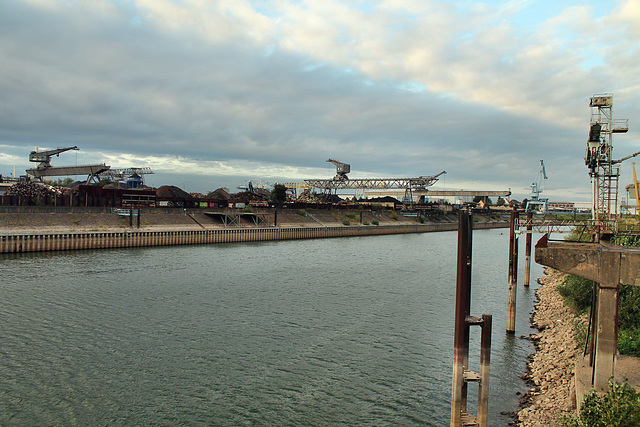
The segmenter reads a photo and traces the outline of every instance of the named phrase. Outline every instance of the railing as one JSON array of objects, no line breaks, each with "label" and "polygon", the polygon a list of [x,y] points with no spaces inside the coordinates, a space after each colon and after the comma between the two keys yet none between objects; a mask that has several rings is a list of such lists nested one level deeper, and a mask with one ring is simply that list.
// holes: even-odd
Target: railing
[{"label": "railing", "polygon": [[529,218],[516,218],[516,233],[529,233],[533,232],[549,234],[554,233],[575,233],[581,236],[590,234],[615,233],[618,229],[618,222],[615,220],[595,220],[587,219],[579,220],[575,219],[567,220]]}]

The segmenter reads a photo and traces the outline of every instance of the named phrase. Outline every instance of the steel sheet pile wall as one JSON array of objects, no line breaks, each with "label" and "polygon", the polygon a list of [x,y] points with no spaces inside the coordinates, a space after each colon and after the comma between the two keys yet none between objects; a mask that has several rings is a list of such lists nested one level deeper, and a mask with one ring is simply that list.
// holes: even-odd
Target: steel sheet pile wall
[{"label": "steel sheet pile wall", "polygon": [[[456,230],[456,224],[432,224],[428,225],[396,226],[317,227],[311,228],[280,228],[276,227],[266,228],[204,230],[166,231],[136,231],[36,234],[0,235],[0,253],[14,253],[114,248],[201,244],[243,242],[323,238],[357,236],[394,234],[417,233]],[[497,224],[481,224],[475,228],[495,228],[504,226]]]}]

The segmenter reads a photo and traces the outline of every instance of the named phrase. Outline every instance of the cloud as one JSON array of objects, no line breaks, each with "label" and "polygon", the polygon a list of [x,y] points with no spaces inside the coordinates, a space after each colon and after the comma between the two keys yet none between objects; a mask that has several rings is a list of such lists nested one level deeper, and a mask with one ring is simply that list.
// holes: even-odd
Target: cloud
[{"label": "cloud", "polygon": [[[518,197],[526,196],[540,158],[549,163],[550,189],[571,200],[589,182],[583,158],[589,116],[588,97],[597,92],[615,92],[615,117],[639,117],[638,49],[639,1],[633,0],[606,7],[598,2],[576,6],[567,1],[546,9],[534,2],[455,2],[396,0],[366,1],[264,1],[144,0],[120,2],[101,0],[31,1],[7,0],[0,5],[0,52],[3,62],[0,78],[0,170],[25,161],[32,147],[80,146],[80,157],[90,163],[112,162],[114,167],[149,166],[157,170],[154,179],[177,179],[202,192],[219,182],[248,179],[298,180],[335,174],[324,162],[330,157],[352,164],[353,177],[401,177],[431,175],[447,169],[446,185],[521,189]],[[632,151],[639,141],[635,132],[620,137],[620,152]]]}]

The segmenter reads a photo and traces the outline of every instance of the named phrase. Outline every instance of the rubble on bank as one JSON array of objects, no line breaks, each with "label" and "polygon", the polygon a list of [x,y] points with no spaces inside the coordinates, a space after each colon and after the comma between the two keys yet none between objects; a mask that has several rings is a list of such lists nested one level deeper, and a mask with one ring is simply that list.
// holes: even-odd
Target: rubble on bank
[{"label": "rubble on bank", "polygon": [[531,336],[537,351],[530,359],[527,372],[523,377],[533,388],[522,396],[521,403],[522,408],[517,415],[517,425],[527,427],[559,426],[563,416],[573,415],[576,407],[575,397],[574,368],[577,355],[581,351],[576,343],[574,327],[575,319],[574,313],[564,303],[556,288],[568,275],[548,268],[544,276],[538,280],[542,286],[535,292],[539,301],[532,316],[532,324],[540,332]]}]

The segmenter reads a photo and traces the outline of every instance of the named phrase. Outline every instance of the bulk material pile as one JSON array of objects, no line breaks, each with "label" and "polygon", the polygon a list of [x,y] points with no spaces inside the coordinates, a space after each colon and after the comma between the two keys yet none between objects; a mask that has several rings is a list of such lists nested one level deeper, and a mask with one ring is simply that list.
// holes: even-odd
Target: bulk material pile
[{"label": "bulk material pile", "polygon": [[61,195],[63,193],[58,189],[51,186],[39,183],[31,182],[18,182],[7,189],[4,196],[14,196],[37,197],[41,197]]}]

